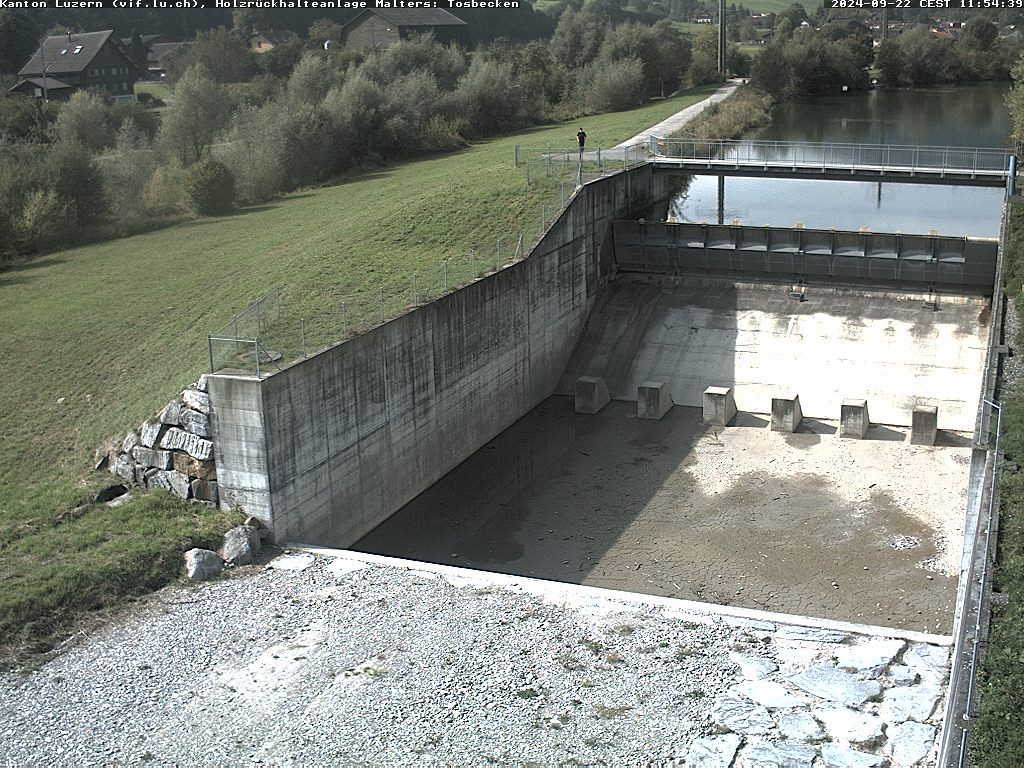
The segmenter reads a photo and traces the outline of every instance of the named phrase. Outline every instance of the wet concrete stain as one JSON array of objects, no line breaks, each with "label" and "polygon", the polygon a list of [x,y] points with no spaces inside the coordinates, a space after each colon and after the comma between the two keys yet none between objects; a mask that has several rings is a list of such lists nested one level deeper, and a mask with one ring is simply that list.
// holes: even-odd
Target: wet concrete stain
[{"label": "wet concrete stain", "polygon": [[[950,632],[956,592],[956,579],[920,567],[938,553],[934,531],[903,511],[887,491],[875,491],[867,502],[852,504],[835,492],[832,478],[814,473],[790,475],[743,471],[700,419],[700,409],[675,408],[659,422],[636,420],[634,404],[614,402],[597,416],[574,415],[571,398],[552,397],[352,547],[356,550],[535,577],[731,605],[941,633]],[[698,443],[701,451],[720,454],[722,471],[735,473],[735,481],[722,493],[704,494],[691,471]],[[786,435],[786,441],[811,450],[821,439],[818,433]],[[919,540],[920,546],[898,549],[890,545],[895,536]]]}]

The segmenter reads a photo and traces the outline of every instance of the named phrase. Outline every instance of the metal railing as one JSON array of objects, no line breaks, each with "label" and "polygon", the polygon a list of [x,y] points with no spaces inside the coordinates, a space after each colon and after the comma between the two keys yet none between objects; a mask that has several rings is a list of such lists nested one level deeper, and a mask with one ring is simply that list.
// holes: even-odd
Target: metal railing
[{"label": "metal railing", "polygon": [[649,152],[655,159],[699,163],[714,166],[777,168],[810,168],[852,170],[889,171],[938,174],[942,173],[1002,177],[1007,175],[1012,152],[1005,149],[985,148],[795,142],[752,140],[704,140],[653,136],[649,138]]},{"label": "metal railing", "polygon": [[515,168],[525,169],[527,184],[536,183],[543,179],[573,177],[577,183],[611,173],[636,167],[650,161],[648,146],[645,142],[625,147],[609,148],[598,147],[581,151],[577,148],[515,146]]}]

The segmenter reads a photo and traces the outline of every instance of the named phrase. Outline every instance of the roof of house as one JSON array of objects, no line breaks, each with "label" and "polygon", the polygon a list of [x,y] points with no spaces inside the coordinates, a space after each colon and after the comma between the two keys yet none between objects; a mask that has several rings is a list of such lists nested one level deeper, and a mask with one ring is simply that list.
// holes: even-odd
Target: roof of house
[{"label": "roof of house", "polygon": [[250,40],[255,37],[260,37],[275,45],[286,43],[297,38],[297,34],[289,30],[269,30],[264,32],[255,32],[249,36]]},{"label": "roof of house", "polygon": [[171,42],[169,43],[156,43],[149,46],[149,51],[148,61],[150,65],[157,64],[161,62],[163,58],[186,43],[178,42]]},{"label": "roof of house", "polygon": [[342,27],[342,29],[352,26],[366,14],[371,13],[399,27],[459,26],[466,26],[466,22],[445,10],[438,8],[411,9],[373,8],[364,10]]},{"label": "roof of house", "polygon": [[23,77],[44,74],[44,70],[49,73],[78,73],[86,69],[92,60],[109,39],[121,53],[125,53],[118,40],[112,37],[113,30],[95,32],[78,33],[48,37],[18,74]]},{"label": "roof of house", "polygon": [[26,84],[41,88],[45,88],[48,90],[60,90],[74,87],[69,84],[56,78],[48,77],[27,77],[18,82],[16,85],[9,89],[10,92],[20,88]]}]

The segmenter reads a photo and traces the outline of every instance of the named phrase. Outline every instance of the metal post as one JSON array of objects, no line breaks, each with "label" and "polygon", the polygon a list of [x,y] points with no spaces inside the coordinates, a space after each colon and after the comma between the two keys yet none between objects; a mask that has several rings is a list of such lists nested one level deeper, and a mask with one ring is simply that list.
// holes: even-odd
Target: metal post
[{"label": "metal post", "polygon": [[256,337],[258,337],[261,331],[261,325],[260,304],[259,300],[255,303],[256,321]]},{"label": "metal post", "polygon": [[599,170],[603,169],[601,147],[597,147],[597,159]]},{"label": "metal post", "polygon": [[212,344],[212,338],[210,334],[208,334],[208,348],[210,368],[210,373],[213,374],[214,372],[214,366]]},{"label": "metal post", "polygon": [[256,372],[257,378],[261,378],[260,367],[260,357],[259,340],[258,335],[254,341],[255,352]]},{"label": "metal post", "polygon": [[474,248],[471,252],[471,269],[472,277],[474,280],[478,276],[476,268],[476,252]]},{"label": "metal post", "polygon": [[300,330],[301,340],[303,351],[303,358],[308,357],[307,352],[305,330],[305,322],[304,318],[300,318]]},{"label": "metal post", "polygon": [[496,243],[495,262],[495,270],[497,270],[501,262],[500,260],[501,246],[501,239],[499,238]]},{"label": "metal post", "polygon": [[443,261],[444,273],[444,290],[447,294],[449,284],[448,265],[448,261],[447,259]]},{"label": "metal post", "polygon": [[239,346],[238,341],[238,327],[237,329],[238,318],[237,314],[233,316],[233,336],[235,340],[236,344],[236,353],[238,353]]},{"label": "metal post", "polygon": [[348,313],[347,302],[343,302],[341,306],[342,312],[342,336],[343,338],[347,337],[348,333]]},{"label": "metal post", "polygon": [[564,182],[560,182],[560,208],[564,209],[565,201]]},{"label": "metal post", "polygon": [[411,283],[412,289],[412,303],[415,304],[418,302],[417,277],[417,274],[415,271],[412,275]]},{"label": "metal post", "polygon": [[520,164],[520,145],[516,143],[515,148],[515,168],[518,168]]},{"label": "metal post", "polygon": [[385,307],[384,288],[385,287],[381,286],[380,291],[380,298],[379,296],[380,304],[380,313],[381,321],[383,324],[385,317]]}]

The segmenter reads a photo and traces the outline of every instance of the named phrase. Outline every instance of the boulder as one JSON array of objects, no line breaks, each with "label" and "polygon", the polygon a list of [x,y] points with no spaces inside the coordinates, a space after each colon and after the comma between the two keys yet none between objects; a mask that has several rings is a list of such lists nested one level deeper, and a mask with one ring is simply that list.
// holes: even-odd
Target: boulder
[{"label": "boulder", "polygon": [[855,645],[843,646],[837,649],[835,654],[837,666],[844,670],[866,673],[862,677],[867,676],[873,678],[878,677],[884,670],[904,649],[906,645],[905,641],[882,638],[873,638]]},{"label": "boulder", "polygon": [[820,723],[807,713],[797,711],[780,713],[778,719],[778,726],[781,734],[787,739],[795,741],[820,741],[826,738],[826,734]]},{"label": "boulder", "polygon": [[220,554],[225,561],[237,566],[251,564],[260,551],[261,545],[257,529],[251,526],[241,525],[226,531]]},{"label": "boulder", "polygon": [[909,720],[924,721],[930,718],[942,694],[942,689],[937,683],[906,686],[889,689],[883,695],[879,713],[887,722],[895,724]]},{"label": "boulder", "polygon": [[124,439],[121,446],[121,453],[131,453],[132,449],[139,444],[139,436],[134,432],[130,432]]},{"label": "boulder", "polygon": [[192,387],[192,388],[204,393],[208,392],[208,384],[209,374],[203,373],[198,379]]},{"label": "boulder", "polygon": [[936,646],[925,644],[917,644],[911,646],[904,655],[903,663],[913,668],[924,678],[937,678],[941,680],[945,679],[949,671],[950,651],[949,647]]},{"label": "boulder", "polygon": [[732,689],[732,693],[737,693],[764,707],[772,708],[793,707],[809,704],[809,699],[804,696],[790,692],[780,683],[769,680],[751,680],[744,682]]},{"label": "boulder", "polygon": [[188,499],[190,491],[190,485],[188,477],[174,470],[160,470],[148,480],[148,487],[153,488],[162,488],[171,492],[183,499]]},{"label": "boulder", "polygon": [[210,437],[211,432],[208,416],[195,410],[187,409],[183,409],[180,414],[179,419],[179,426],[186,431],[204,438]]},{"label": "boulder", "polygon": [[148,469],[145,465],[136,462],[134,469],[134,482],[141,487],[146,487],[146,473]]},{"label": "boulder", "polygon": [[771,673],[778,670],[778,665],[766,658],[730,651],[729,658],[732,662],[740,667],[740,671],[743,677],[752,680],[757,680],[765,678]]},{"label": "boulder", "polygon": [[224,565],[217,553],[209,550],[194,548],[187,551],[184,556],[186,574],[187,578],[194,581],[205,580],[219,575]]},{"label": "boulder", "polygon": [[178,423],[178,419],[182,409],[181,403],[175,400],[168,403],[159,415],[159,421],[165,425],[176,426]]},{"label": "boulder", "polygon": [[841,631],[810,627],[792,626],[784,626],[779,629],[775,639],[786,640],[795,640],[834,643],[842,643],[851,635]]},{"label": "boulder", "polygon": [[740,768],[811,768],[813,761],[817,754],[816,748],[806,745],[779,743],[748,744],[741,753],[735,765]]},{"label": "boulder", "polygon": [[922,764],[930,755],[934,746],[936,729],[931,725],[914,722],[907,722],[896,725],[889,729],[886,750],[895,766],[914,766]]},{"label": "boulder", "polygon": [[857,747],[873,748],[882,742],[884,738],[883,729],[884,723],[879,717],[859,712],[843,707],[827,707],[812,710],[811,714],[818,720],[822,722],[830,739],[831,740]]},{"label": "boulder", "polygon": [[193,388],[189,388],[182,392],[182,399],[187,406],[204,414],[209,414],[211,409],[211,402],[208,394]]},{"label": "boulder", "polygon": [[177,428],[170,428],[162,439],[160,445],[164,448],[170,450],[183,450],[195,459],[202,460],[209,460],[212,456],[212,442]]},{"label": "boulder", "polygon": [[217,482],[197,479],[191,481],[191,492],[192,498],[202,501],[207,501],[216,504],[218,500]]},{"label": "boulder", "polygon": [[93,502],[98,503],[104,503],[127,493],[127,489],[125,485],[117,484],[96,491],[93,496]]},{"label": "boulder", "polygon": [[736,698],[727,695],[717,701],[712,710],[711,715],[712,720],[719,725],[731,731],[742,734],[765,734],[772,730],[774,724],[768,710],[761,706]]},{"label": "boulder", "polygon": [[881,684],[875,680],[861,680],[834,667],[822,665],[810,668],[790,677],[794,684],[806,692],[824,699],[855,708],[862,706],[866,701],[878,696],[881,692]]},{"label": "boulder", "polygon": [[832,743],[822,745],[821,754],[824,764],[828,768],[881,768],[888,763],[883,757],[858,751]]},{"label": "boulder", "polygon": [[115,457],[120,451],[122,441],[115,437],[109,437],[101,443],[94,453],[93,469],[98,470],[108,468],[113,474]]},{"label": "boulder", "polygon": [[696,738],[689,747],[685,764],[685,768],[729,768],[733,763],[734,758],[743,738],[735,733]]},{"label": "boulder", "polygon": [[158,421],[145,421],[140,428],[140,441],[142,446],[146,448],[154,448],[158,443],[165,425]]},{"label": "boulder", "polygon": [[185,453],[173,453],[172,458],[173,468],[182,473],[201,480],[212,481],[217,479],[215,463],[211,460],[201,461],[192,457]]},{"label": "boulder", "polygon": [[141,446],[138,446],[133,449],[132,453],[135,459],[138,463],[147,467],[152,467],[165,470],[171,469],[172,463],[172,455],[169,451],[152,449]]},{"label": "boulder", "polygon": [[135,464],[134,458],[126,454],[119,454],[114,463],[114,474],[126,481],[130,482],[134,482],[135,478],[134,470]]},{"label": "boulder", "polygon": [[903,664],[897,664],[889,667],[888,673],[891,685],[894,687],[913,685],[918,681],[919,677],[918,673],[913,669]]}]

